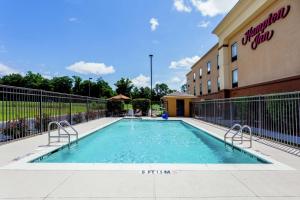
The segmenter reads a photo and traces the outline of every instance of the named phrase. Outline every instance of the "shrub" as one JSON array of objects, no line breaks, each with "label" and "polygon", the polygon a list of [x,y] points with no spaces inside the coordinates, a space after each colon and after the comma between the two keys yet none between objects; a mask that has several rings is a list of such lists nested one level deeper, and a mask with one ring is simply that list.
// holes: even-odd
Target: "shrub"
[{"label": "shrub", "polygon": [[72,116],[72,120],[74,123],[75,124],[81,123],[83,120],[83,115],[80,111],[79,113],[75,114]]},{"label": "shrub", "polygon": [[[48,129],[48,125],[52,120],[52,119],[48,114],[44,113],[42,115],[42,123],[43,127],[41,131],[42,132],[47,131]],[[34,126],[36,130],[40,130],[41,127],[40,116],[36,116],[34,124]],[[55,126],[51,126],[51,130],[55,129]]]},{"label": "shrub", "polygon": [[85,113],[85,117],[86,121],[96,119],[98,114],[98,112],[96,111],[89,111]]},{"label": "shrub", "polygon": [[141,99],[136,99],[132,100],[132,105],[134,110],[138,110],[137,109],[141,110],[143,115],[147,115],[150,107],[150,101],[149,99],[145,99],[139,98]]},{"label": "shrub", "polygon": [[107,104],[107,110],[113,114],[120,114],[124,109],[124,102],[122,101],[108,101]]},{"label": "shrub", "polygon": [[23,118],[17,120],[13,120],[6,122],[5,126],[2,130],[2,134],[9,136],[9,139],[15,139],[23,137],[21,136],[26,136],[28,132],[28,124],[27,124],[25,119]]}]

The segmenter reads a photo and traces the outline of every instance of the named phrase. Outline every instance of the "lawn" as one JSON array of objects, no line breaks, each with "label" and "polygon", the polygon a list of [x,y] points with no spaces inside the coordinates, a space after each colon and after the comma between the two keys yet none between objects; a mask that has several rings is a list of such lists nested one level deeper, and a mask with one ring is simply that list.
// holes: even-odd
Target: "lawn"
[{"label": "lawn", "polygon": [[[39,116],[40,114],[40,104],[39,102],[13,101],[0,101],[0,121],[5,121],[18,119],[23,118],[34,118]],[[74,114],[82,112],[87,112],[87,104],[85,103],[70,103],[49,102],[46,102],[42,103],[42,113],[47,115],[48,116],[54,116],[65,115],[70,114],[70,108],[73,115]],[[92,110],[98,110],[104,107],[102,106],[104,105],[91,103],[90,105],[89,103],[89,109]]]},{"label": "lawn", "polygon": [[[40,102],[16,101],[0,101],[0,121],[6,121],[24,118],[34,118],[39,117],[40,113]],[[81,113],[87,112],[87,103],[72,103],[46,102],[42,102],[42,113],[48,116],[55,116],[66,115],[70,114],[70,107],[72,114]],[[92,102],[89,106],[89,110],[99,110],[103,109],[104,105],[100,103],[98,104]],[[159,113],[163,112],[162,111],[162,107],[158,104],[153,104],[151,108]],[[124,109],[128,110],[132,109],[132,104],[125,104]]]}]

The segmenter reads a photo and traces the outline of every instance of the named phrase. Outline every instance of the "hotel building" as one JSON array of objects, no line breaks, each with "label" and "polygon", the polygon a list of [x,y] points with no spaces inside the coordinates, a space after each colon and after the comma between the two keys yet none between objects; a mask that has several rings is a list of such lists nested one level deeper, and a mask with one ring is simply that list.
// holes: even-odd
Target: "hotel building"
[{"label": "hotel building", "polygon": [[191,67],[191,71],[186,75],[187,81],[187,93],[196,96],[196,99],[208,99],[225,98],[273,93],[296,91],[300,91],[300,0],[240,0],[233,8],[215,28],[213,32],[218,38],[218,42]]}]

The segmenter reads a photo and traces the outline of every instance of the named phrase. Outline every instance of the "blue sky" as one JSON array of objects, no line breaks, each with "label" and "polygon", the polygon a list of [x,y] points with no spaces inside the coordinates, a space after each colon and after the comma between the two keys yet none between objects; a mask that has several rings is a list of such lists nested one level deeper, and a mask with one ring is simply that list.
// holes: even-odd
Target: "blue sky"
[{"label": "blue sky", "polygon": [[211,33],[213,29],[238,0],[42,0],[0,0],[0,76],[14,72],[25,73],[29,70],[40,73],[46,77],[79,75],[84,79],[91,77],[95,79],[101,77],[112,85],[122,77],[128,77],[138,86],[149,86],[149,53],[153,54],[153,82],[165,82],[174,89],[178,89],[185,81],[185,75],[192,64],[217,42],[217,37]]}]

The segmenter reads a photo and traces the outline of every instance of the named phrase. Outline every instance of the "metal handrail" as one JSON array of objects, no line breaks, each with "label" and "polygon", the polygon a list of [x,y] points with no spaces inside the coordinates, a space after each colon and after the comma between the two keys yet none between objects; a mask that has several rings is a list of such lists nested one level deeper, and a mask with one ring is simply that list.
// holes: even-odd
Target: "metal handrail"
[{"label": "metal handrail", "polygon": [[76,137],[76,143],[78,143],[77,139],[78,141],[78,135],[79,133],[78,132],[68,121],[64,120],[62,121],[59,122],[59,123],[63,128],[63,124],[67,125],[67,127],[69,127],[76,133],[74,134],[69,134],[71,135],[75,135]]},{"label": "metal handrail", "polygon": [[224,137],[224,141],[226,141],[226,138],[230,138],[226,136],[232,131],[233,130],[235,129],[233,128],[239,127],[239,131],[238,129],[234,135],[238,133],[242,128],[243,127],[239,124],[235,124],[225,133]]},{"label": "metal handrail", "polygon": [[[232,136],[232,146],[234,141],[239,141],[233,138],[237,137],[235,136],[238,135],[240,132],[241,134],[241,144],[245,141],[249,141],[250,143],[250,149],[252,146],[252,131],[250,126],[246,125],[244,125],[239,131]],[[249,131],[249,136],[250,136],[249,140],[245,140],[243,135],[243,131],[244,129],[248,129]]]},{"label": "metal handrail", "polygon": [[67,131],[66,131],[64,127],[60,125],[61,124],[56,121],[53,121],[49,123],[48,126],[48,145],[50,145],[51,141],[50,142],[51,138],[51,129],[50,129],[52,124],[53,124],[57,125],[58,131],[58,138],[60,142],[60,138],[62,134],[60,133],[60,129],[61,129],[65,132],[68,137],[68,147],[70,147],[70,136],[71,134]]}]

